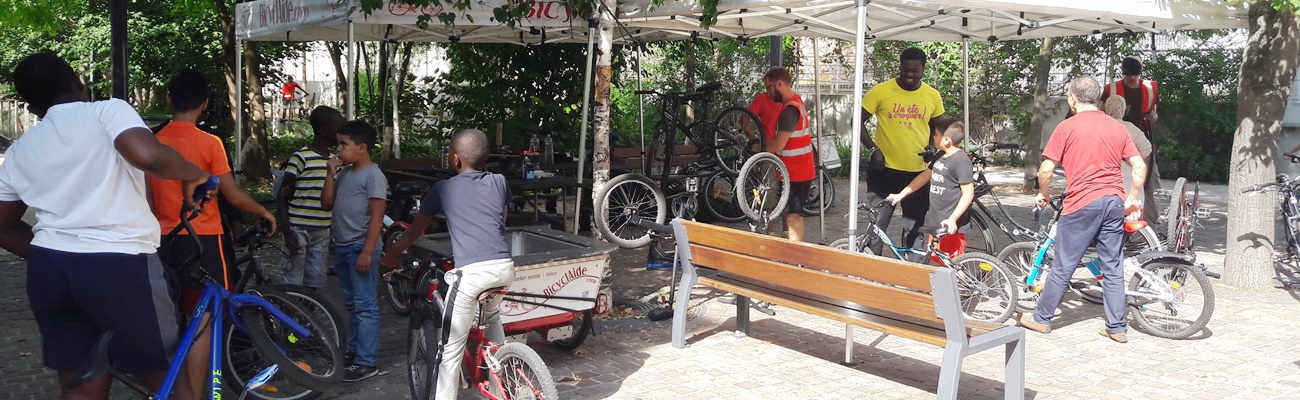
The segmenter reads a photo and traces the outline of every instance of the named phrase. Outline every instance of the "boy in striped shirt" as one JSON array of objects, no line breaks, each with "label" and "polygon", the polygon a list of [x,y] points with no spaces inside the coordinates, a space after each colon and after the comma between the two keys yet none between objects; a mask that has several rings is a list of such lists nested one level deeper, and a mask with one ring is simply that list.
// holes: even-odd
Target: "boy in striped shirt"
[{"label": "boy in striped shirt", "polygon": [[321,202],[321,191],[324,186],[330,150],[336,143],[336,132],[345,120],[339,110],[322,106],[314,109],[309,118],[314,134],[313,142],[291,155],[287,161],[278,199],[278,212],[282,227],[286,226],[284,240],[289,257],[282,271],[284,283],[319,288],[325,285],[326,260],[330,239],[331,213],[323,208]]}]

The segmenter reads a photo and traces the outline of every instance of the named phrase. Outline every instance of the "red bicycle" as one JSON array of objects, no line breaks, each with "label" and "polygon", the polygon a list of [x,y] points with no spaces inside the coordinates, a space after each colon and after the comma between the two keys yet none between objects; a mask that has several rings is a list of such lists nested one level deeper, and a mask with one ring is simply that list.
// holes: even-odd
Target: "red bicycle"
[{"label": "red bicycle", "polygon": [[[557,399],[557,391],[549,369],[537,353],[524,343],[513,342],[499,343],[488,339],[487,334],[489,328],[501,332],[501,326],[488,327],[483,316],[500,311],[483,306],[487,304],[497,304],[502,296],[519,294],[508,292],[504,286],[486,290],[477,297],[480,308],[474,326],[468,334],[462,365],[462,382],[474,386],[487,398],[493,400],[514,400]],[[442,279],[448,264],[429,261],[434,264],[423,272],[415,287],[425,288],[423,298],[413,302],[413,311],[410,315],[408,335],[408,379],[413,399],[433,399],[441,350],[447,339],[447,335],[442,328],[450,323],[450,307],[444,303],[449,289]]]}]

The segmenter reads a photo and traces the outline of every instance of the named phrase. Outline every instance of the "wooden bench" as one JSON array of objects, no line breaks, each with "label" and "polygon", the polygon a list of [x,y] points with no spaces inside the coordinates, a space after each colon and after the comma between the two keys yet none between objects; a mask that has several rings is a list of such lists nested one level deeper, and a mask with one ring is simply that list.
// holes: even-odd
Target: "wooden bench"
[{"label": "wooden bench", "polygon": [[[937,391],[939,399],[956,399],[962,362],[966,356],[999,346],[1005,345],[1005,399],[1024,399],[1025,332],[1021,327],[996,325],[965,320],[960,308],[953,270],[860,254],[712,225],[677,219],[671,222],[683,275],[677,292],[672,331],[672,344],[679,349],[685,347],[687,309],[692,287],[697,283],[735,294],[737,334],[748,334],[749,299],[761,300],[814,315],[942,347],[944,351]],[[852,336],[846,338],[846,362],[851,360]]]}]

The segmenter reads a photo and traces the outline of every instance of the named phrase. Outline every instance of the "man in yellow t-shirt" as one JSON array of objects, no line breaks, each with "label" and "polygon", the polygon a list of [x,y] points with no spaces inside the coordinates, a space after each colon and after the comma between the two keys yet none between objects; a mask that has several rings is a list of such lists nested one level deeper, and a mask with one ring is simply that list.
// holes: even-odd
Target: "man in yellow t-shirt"
[{"label": "man in yellow t-shirt", "polygon": [[[877,154],[870,162],[868,181],[869,201],[873,204],[907,186],[913,179],[927,168],[925,160],[918,153],[924,152],[930,137],[929,121],[945,112],[939,92],[921,81],[926,61],[926,53],[915,47],[903,50],[900,56],[899,77],[876,85],[862,99],[864,125],[871,116],[875,115],[878,125],[873,139],[864,126],[861,139],[866,147],[878,147],[877,152],[883,155],[883,162]],[[911,196],[901,203],[906,232],[902,241],[896,243],[916,248],[921,235],[919,231],[929,206],[927,196]],[[887,230],[894,210],[892,206],[885,205],[875,224]],[[872,243],[872,250],[881,255],[881,243]],[[921,190],[929,191],[928,185]]]}]

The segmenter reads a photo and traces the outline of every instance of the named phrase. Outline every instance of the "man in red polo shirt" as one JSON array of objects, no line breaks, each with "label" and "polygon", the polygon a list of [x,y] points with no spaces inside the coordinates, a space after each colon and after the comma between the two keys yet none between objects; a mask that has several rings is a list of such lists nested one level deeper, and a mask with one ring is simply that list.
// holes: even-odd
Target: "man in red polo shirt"
[{"label": "man in red polo shirt", "polygon": [[[1095,242],[1101,265],[1103,296],[1106,326],[1099,334],[1121,343],[1126,343],[1126,304],[1124,277],[1121,260],[1123,250],[1125,213],[1140,216],[1142,204],[1140,192],[1146,176],[1146,165],[1124,126],[1097,108],[1103,90],[1095,79],[1085,76],[1071,81],[1068,87],[1068,104],[1075,114],[1056,127],[1042,153],[1044,158],[1038,174],[1039,192],[1036,196],[1038,207],[1045,207],[1050,196],[1048,192],[1057,164],[1064,168],[1067,181],[1067,191],[1058,225],[1053,263],[1034,313],[1021,315],[1019,322],[1023,327],[1043,333],[1051,332],[1050,320],[1061,302],[1066,288],[1085,251]],[[1132,168],[1132,186],[1125,201],[1121,166],[1126,161]]]}]

